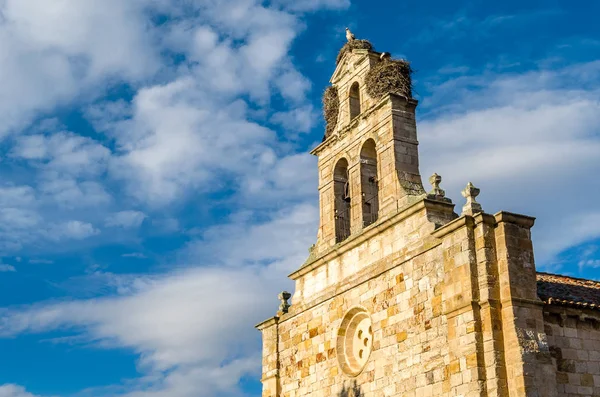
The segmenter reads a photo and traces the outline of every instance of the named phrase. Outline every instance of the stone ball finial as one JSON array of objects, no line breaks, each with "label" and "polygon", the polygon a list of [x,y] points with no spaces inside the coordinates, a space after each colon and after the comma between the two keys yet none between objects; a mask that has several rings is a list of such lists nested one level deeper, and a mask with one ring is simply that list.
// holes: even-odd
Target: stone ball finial
[{"label": "stone ball finial", "polygon": [[432,186],[432,190],[427,194],[427,198],[434,200],[447,202],[451,202],[451,200],[445,197],[445,191],[439,187],[442,180],[442,177],[435,172],[429,179],[429,181]]},{"label": "stone ball finial", "polygon": [[464,190],[461,191],[462,196],[466,198],[467,202],[463,207],[461,215],[468,215],[472,216],[478,213],[483,212],[481,204],[476,201],[476,197],[480,194],[480,189],[475,187],[470,181]]},{"label": "stone ball finial", "polygon": [[288,313],[289,309],[291,305],[288,302],[292,295],[288,292],[286,291],[282,291],[278,296],[278,298],[281,302],[279,307],[279,311],[283,313]]},{"label": "stone ball finial", "polygon": [[355,35],[350,31],[348,27],[345,28],[346,33],[346,37],[348,42],[355,40]]}]

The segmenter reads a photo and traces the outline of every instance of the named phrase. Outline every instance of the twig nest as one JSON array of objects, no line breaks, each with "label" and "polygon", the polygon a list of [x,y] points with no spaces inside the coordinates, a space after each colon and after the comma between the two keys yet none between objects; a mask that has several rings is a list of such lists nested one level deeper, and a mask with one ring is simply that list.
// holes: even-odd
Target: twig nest
[{"label": "twig nest", "polygon": [[372,44],[368,40],[364,40],[354,39],[355,40],[348,41],[340,50],[337,57],[336,61],[336,65],[338,64],[346,53],[354,49],[361,49],[372,50],[373,48]]},{"label": "twig nest", "polygon": [[322,101],[323,105],[323,113],[326,124],[326,128],[325,137],[326,138],[333,132],[337,124],[338,119],[339,105],[338,91],[336,87],[330,86],[324,90]]},{"label": "twig nest", "polygon": [[377,99],[381,98],[385,95],[391,93],[404,96],[407,98],[412,98],[412,70],[408,61],[404,60],[395,60],[384,58],[381,62],[371,68],[367,74],[365,80],[367,92],[371,97]]}]

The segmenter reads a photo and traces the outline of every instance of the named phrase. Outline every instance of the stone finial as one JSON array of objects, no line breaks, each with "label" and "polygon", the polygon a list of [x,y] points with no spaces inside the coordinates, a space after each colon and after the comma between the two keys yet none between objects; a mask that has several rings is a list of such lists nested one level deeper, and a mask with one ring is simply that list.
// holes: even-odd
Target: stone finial
[{"label": "stone finial", "polygon": [[286,291],[282,291],[278,296],[278,298],[281,302],[279,307],[279,311],[283,313],[288,313],[288,311],[291,305],[287,302],[291,297],[290,293]]},{"label": "stone finial", "polygon": [[427,198],[434,200],[442,201],[447,202],[451,202],[451,200],[445,197],[445,191],[439,187],[442,180],[442,177],[435,172],[429,179],[429,181],[432,186],[432,190],[427,194]]},{"label": "stone finial", "polygon": [[468,215],[472,216],[483,211],[481,204],[476,201],[476,197],[480,194],[480,189],[476,188],[470,181],[466,187],[461,193],[463,197],[465,197],[467,201],[465,205],[463,206],[461,215]]}]

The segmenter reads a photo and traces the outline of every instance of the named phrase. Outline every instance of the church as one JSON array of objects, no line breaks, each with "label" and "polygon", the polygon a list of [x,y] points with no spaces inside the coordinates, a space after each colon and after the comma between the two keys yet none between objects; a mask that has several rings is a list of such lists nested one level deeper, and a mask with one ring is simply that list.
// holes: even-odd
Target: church
[{"label": "church", "polygon": [[510,212],[486,213],[477,200],[479,189],[469,182],[462,192],[465,201],[457,208],[441,187],[442,177],[435,174],[427,179],[431,187],[424,186],[419,170],[418,140],[415,113],[418,103],[412,96],[410,63],[376,51],[369,41],[357,39],[347,30],[347,42],[339,53],[330,86],[325,90],[323,102],[326,127],[324,139],[311,153],[318,157],[320,220],[316,243],[309,249],[308,260],[289,276],[295,283],[295,293],[280,293],[281,306],[275,316],[257,325],[263,336],[262,365],[263,397],[506,396],[600,396],[600,282],[536,272],[531,234],[535,218]]}]

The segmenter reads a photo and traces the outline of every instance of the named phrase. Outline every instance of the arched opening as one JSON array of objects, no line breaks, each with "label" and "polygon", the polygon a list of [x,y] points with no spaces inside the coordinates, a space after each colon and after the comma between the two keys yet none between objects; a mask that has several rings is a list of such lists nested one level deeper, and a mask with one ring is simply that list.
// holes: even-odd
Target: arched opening
[{"label": "arched opening", "polygon": [[362,203],[363,228],[377,221],[379,208],[378,189],[377,166],[377,155],[375,143],[371,138],[365,142],[361,150],[360,157],[361,189]]},{"label": "arched opening", "polygon": [[343,241],[350,235],[350,191],[348,171],[348,164],[347,160],[342,158],[337,163],[334,170],[334,205],[335,227],[336,243]]},{"label": "arched opening", "polygon": [[350,120],[354,119],[355,117],[359,115],[361,111],[360,94],[359,85],[357,81],[351,85],[349,96],[349,100]]}]

